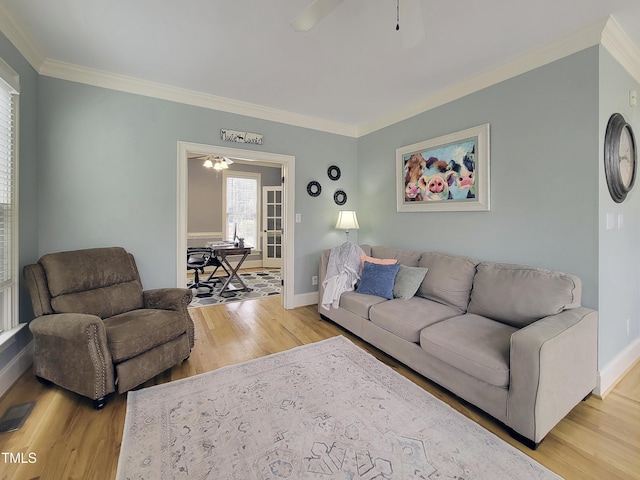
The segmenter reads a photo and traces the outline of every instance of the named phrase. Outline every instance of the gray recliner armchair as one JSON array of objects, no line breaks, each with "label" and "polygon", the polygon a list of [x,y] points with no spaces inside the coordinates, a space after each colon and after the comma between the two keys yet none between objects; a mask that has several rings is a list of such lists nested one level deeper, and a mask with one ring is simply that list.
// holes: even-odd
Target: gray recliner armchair
[{"label": "gray recliner armchair", "polygon": [[194,343],[194,326],[187,309],[193,295],[189,289],[171,288],[143,290],[138,271],[133,256],[120,247],[109,247],[63,252],[43,255],[37,263],[24,267],[24,274],[36,317],[29,326],[34,338],[33,371],[38,378],[90,398],[97,410],[105,406],[107,396],[118,388],[118,393],[124,393],[188,358]]}]

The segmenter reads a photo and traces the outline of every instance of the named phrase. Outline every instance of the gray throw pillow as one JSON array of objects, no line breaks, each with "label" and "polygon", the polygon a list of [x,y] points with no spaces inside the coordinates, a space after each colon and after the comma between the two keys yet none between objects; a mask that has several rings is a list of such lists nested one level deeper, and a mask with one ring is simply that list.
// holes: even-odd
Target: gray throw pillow
[{"label": "gray throw pillow", "polygon": [[428,268],[422,267],[411,267],[400,264],[400,268],[396,276],[393,291],[394,298],[399,298],[407,300],[413,297],[422,283],[428,271]]}]

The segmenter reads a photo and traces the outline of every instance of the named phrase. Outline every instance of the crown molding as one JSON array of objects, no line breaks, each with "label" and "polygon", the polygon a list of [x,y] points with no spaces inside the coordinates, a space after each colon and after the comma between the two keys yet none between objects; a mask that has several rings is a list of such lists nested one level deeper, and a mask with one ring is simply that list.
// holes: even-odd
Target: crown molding
[{"label": "crown molding", "polygon": [[605,19],[582,28],[565,37],[532,50],[511,60],[449,87],[403,108],[397,110],[389,115],[359,126],[358,131],[358,138],[412,117],[504,81],[600,43],[603,31],[609,19]]},{"label": "crown molding", "polygon": [[85,84],[190,105],[282,123],[299,127],[323,131],[345,136],[354,137],[358,134],[355,126],[262,106],[186,89],[143,80],[59,61],[47,59],[42,64],[39,70],[40,75]]},{"label": "crown molding", "polygon": [[613,17],[610,17],[607,22],[602,34],[601,43],[634,79],[636,82],[640,83],[640,51],[636,45],[632,42]]},{"label": "crown molding", "polygon": [[0,30],[9,40],[33,68],[38,71],[45,59],[45,55],[43,51],[32,38],[31,36],[27,34],[19,27],[20,23],[10,14],[2,3],[0,3]]}]

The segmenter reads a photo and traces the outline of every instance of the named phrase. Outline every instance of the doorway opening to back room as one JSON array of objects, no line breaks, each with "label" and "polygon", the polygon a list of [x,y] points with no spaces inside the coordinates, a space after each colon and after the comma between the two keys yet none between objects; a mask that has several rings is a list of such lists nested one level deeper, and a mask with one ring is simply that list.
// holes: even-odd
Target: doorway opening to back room
[{"label": "doorway opening to back room", "polygon": [[[282,291],[281,299],[285,308],[293,308],[293,255],[292,248],[293,236],[292,219],[288,208],[292,203],[292,181],[294,157],[207,145],[181,143],[179,145],[179,179],[178,192],[181,206],[178,213],[178,284],[192,287],[196,297],[193,305],[207,305],[275,295]],[[197,268],[201,259],[207,264],[204,268]],[[201,257],[209,254],[210,261]]]}]

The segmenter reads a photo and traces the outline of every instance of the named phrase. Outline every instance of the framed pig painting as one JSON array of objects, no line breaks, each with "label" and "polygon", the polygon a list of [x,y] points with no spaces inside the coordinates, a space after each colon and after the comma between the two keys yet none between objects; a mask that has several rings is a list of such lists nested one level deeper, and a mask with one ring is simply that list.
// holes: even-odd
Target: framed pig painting
[{"label": "framed pig painting", "polygon": [[489,123],[396,149],[397,212],[462,211],[486,211],[490,209],[490,128]]}]

